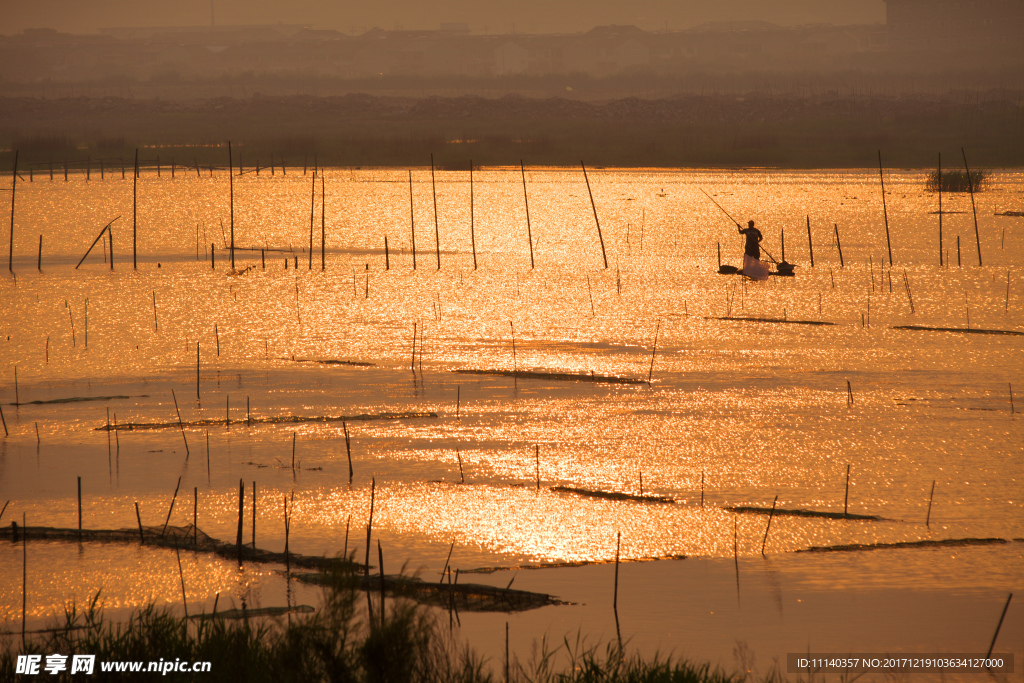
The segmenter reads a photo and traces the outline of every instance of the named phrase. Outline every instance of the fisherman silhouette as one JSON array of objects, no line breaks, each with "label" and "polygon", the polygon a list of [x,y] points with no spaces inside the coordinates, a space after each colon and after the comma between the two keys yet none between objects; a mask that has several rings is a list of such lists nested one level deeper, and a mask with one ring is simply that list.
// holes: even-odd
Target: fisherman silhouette
[{"label": "fisherman silhouette", "polygon": [[749,220],[747,229],[742,228],[737,224],[738,231],[745,236],[745,244],[742,274],[756,280],[766,280],[769,275],[768,267],[760,260],[760,248],[759,244],[763,238],[761,233],[754,225],[754,220]]},{"label": "fisherman silhouette", "polygon": [[745,235],[746,239],[744,253],[755,259],[759,259],[760,255],[760,250],[759,243],[762,241],[763,237],[760,231],[754,227],[754,221],[750,220],[746,229],[741,228],[737,225],[740,233]]}]

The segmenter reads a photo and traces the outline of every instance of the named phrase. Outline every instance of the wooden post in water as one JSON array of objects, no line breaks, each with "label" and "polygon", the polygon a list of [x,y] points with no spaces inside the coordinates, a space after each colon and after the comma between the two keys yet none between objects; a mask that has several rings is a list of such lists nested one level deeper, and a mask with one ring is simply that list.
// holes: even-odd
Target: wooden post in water
[{"label": "wooden post in water", "polygon": [[138,169],[138,150],[136,147],[135,156],[133,178],[133,268],[137,271],[137,182],[139,174]]},{"label": "wooden post in water", "polygon": [[193,527],[193,545],[197,545],[198,539],[198,528],[197,524],[198,512],[198,488],[194,486],[194,504]]},{"label": "wooden post in water", "polygon": [[438,218],[436,196],[435,176],[433,155],[431,152],[431,175],[434,213],[435,231],[435,239],[437,266],[439,271],[441,267],[440,257],[439,234]]},{"label": "wooden post in water", "polygon": [[652,378],[655,359],[657,347],[658,333],[660,332],[660,317],[657,322],[651,361],[649,370],[649,374],[647,382],[650,388]]},{"label": "wooden post in water", "polygon": [[933,480],[930,493],[926,516],[926,527],[930,526],[930,511],[932,507],[933,500],[936,482]]},{"label": "wooden post in water", "polygon": [[[22,535],[23,557],[23,593],[22,616],[22,647],[24,651],[26,643],[26,626],[27,604],[27,525],[25,512],[23,514]],[[16,542],[16,535],[14,539]]]},{"label": "wooden post in water", "polygon": [[371,495],[369,517],[367,527],[367,535],[366,550],[364,566],[364,570],[365,576],[369,577],[369,558],[371,537],[375,497],[375,478],[371,478]]},{"label": "wooden post in water", "polygon": [[10,233],[9,244],[9,271],[13,274],[13,248],[15,205],[15,195],[17,176],[18,149],[15,151],[13,166],[11,196],[12,200],[11,205]]},{"label": "wooden post in water", "polygon": [[231,267],[234,272],[235,268],[235,258],[234,251],[235,247],[234,238],[234,216],[233,193],[233,165],[231,141],[228,139],[229,165],[229,183],[230,205],[230,253]]},{"label": "wooden post in water", "polygon": [[844,499],[844,518],[848,516],[849,479],[850,477],[850,464],[848,464],[846,470],[845,492]]},{"label": "wooden post in water", "polygon": [[236,547],[238,560],[241,561],[242,551],[243,522],[244,512],[244,480],[240,479],[238,514],[238,520],[236,540]]},{"label": "wooden post in water", "polygon": [[811,228],[809,220],[809,215],[807,215],[806,218],[808,238],[810,265],[812,267],[814,266],[813,253],[813,245],[812,241]]},{"label": "wooden post in water", "polygon": [[[604,268],[607,269],[608,265],[605,246],[596,210],[596,205],[593,199],[592,192],[589,184],[589,180],[583,163],[581,159],[581,167],[583,171],[588,191],[588,195],[591,201],[593,213],[595,218],[595,222],[597,226],[604,264]],[[719,247],[719,266],[721,265],[720,254],[720,244]],[[524,192],[525,190],[525,182],[524,184]]]},{"label": "wooden post in water", "polygon": [[412,248],[412,261],[413,269],[415,272],[417,266],[416,261],[415,224],[413,202],[413,190],[411,168],[408,172],[410,211],[411,242]]},{"label": "wooden post in water", "polygon": [[254,551],[256,548],[256,517],[257,507],[256,490],[256,483],[254,480],[252,483],[252,547]]},{"label": "wooden post in water", "polygon": [[43,237],[41,233],[39,236],[39,241],[37,261],[37,270],[41,273],[41,261],[42,247]]},{"label": "wooden post in water", "polygon": [[[326,236],[325,219],[326,204],[325,193],[325,174],[321,173],[321,178],[321,210],[321,270],[325,271],[325,240]],[[282,164],[282,170],[284,168]]]},{"label": "wooden post in water", "polygon": [[343,428],[345,439],[349,473],[349,483],[351,484],[354,474],[351,455],[350,435],[347,429],[347,424],[345,420],[343,420]]},{"label": "wooden post in water", "polygon": [[614,583],[613,596],[613,610],[617,611],[617,604],[618,582],[620,557],[621,535],[621,530],[617,534],[615,561]]},{"label": "wooden post in water", "polygon": [[842,269],[844,267],[844,263],[840,240],[837,222],[834,226],[837,247],[840,259],[840,265]]},{"label": "wooden post in water", "polygon": [[382,550],[379,538],[377,542],[379,569],[379,573],[381,597],[381,627],[383,628],[385,624],[385,576],[384,571]]},{"label": "wooden post in water", "polygon": [[201,400],[200,399],[200,345],[197,340],[196,361],[196,389],[197,401]]},{"label": "wooden post in water", "polygon": [[[985,659],[990,659],[995,644],[1000,630],[1011,600],[1014,593],[1010,593],[1005,604],[987,653]],[[987,669],[991,667],[986,664]]]},{"label": "wooden post in water", "polygon": [[315,212],[316,173],[314,173],[312,184],[311,195],[310,225],[309,232],[309,242],[308,269],[312,269],[313,233]]},{"label": "wooden post in water", "polygon": [[980,238],[979,234],[976,208],[974,196],[973,183],[968,165],[964,148],[962,150],[968,182],[969,191],[970,195],[974,220],[974,224],[976,239],[978,262],[980,268],[982,265],[982,258],[980,246]]},{"label": "wooden post in water", "polygon": [[540,489],[540,473],[539,450],[539,444],[536,444],[535,447],[536,471],[536,490],[539,491]]},{"label": "wooden post in water", "polygon": [[891,245],[887,213],[887,209],[885,197],[884,178],[881,155],[880,150],[878,150],[879,170],[882,195],[883,213],[885,224],[889,262],[890,268],[892,265],[892,258]]},{"label": "wooden post in water", "polygon": [[939,253],[940,267],[943,267],[943,255],[942,232],[942,180],[941,151],[938,155],[938,181],[937,185],[938,189],[938,209],[939,231]]},{"label": "wooden post in water", "polygon": [[534,269],[534,257],[533,250],[532,233],[529,214],[528,199],[525,176],[525,167],[521,158],[521,170],[524,193],[524,202],[528,232],[528,237],[530,250],[531,266],[531,270]]},{"label": "wooden post in water", "polygon": [[765,548],[771,523],[776,505],[778,496],[776,495],[773,501],[773,504],[770,512],[768,521],[762,545],[761,553],[763,557],[765,554]]},{"label": "wooden post in water", "polygon": [[144,543],[144,535],[139,508],[138,502],[134,503],[138,526],[140,537],[140,544]]},{"label": "wooden post in water", "polygon": [[469,166],[470,188],[470,202],[471,234],[471,243],[473,256],[474,270],[477,270],[477,258],[475,240],[475,228],[474,205],[473,165],[472,161],[470,158]]},{"label": "wooden post in water", "polygon": [[286,567],[290,567],[289,540],[289,529],[290,523],[288,511],[288,499],[286,494],[283,497],[284,520],[285,532],[285,551]]},{"label": "wooden post in water", "polygon": [[[166,520],[161,533],[161,536],[164,536],[169,522],[180,486],[181,480],[181,476],[179,476],[174,494],[173,494]],[[116,421],[116,415],[115,417],[115,423]]]},{"label": "wooden post in water", "polygon": [[81,480],[81,476],[77,476],[77,483],[78,515],[78,533],[79,539],[81,542],[82,534],[82,511]]}]

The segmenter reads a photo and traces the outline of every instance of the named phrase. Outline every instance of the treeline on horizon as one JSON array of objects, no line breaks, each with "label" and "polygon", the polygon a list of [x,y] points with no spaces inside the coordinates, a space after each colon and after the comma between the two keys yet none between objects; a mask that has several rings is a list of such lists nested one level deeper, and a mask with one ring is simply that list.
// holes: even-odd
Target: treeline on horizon
[{"label": "treeline on horizon", "polygon": [[227,139],[232,141],[244,166],[269,165],[304,166],[425,166],[432,153],[438,167],[456,169],[487,165],[578,165],[639,167],[756,166],[803,168],[876,166],[879,149],[887,166],[930,168],[940,151],[951,155],[966,147],[975,167],[1024,167],[1024,109],[1021,92],[1001,91],[984,94],[965,92],[913,95],[840,95],[832,91],[803,97],[762,94],[683,95],[658,99],[624,98],[595,102],[557,97],[423,97],[356,94],[326,97],[304,95],[182,100],[107,98],[0,98],[0,172],[6,172],[17,149],[21,173],[48,174],[51,163],[62,175],[64,165],[76,170],[120,169],[121,162],[132,163],[136,147],[143,166],[225,167]]}]

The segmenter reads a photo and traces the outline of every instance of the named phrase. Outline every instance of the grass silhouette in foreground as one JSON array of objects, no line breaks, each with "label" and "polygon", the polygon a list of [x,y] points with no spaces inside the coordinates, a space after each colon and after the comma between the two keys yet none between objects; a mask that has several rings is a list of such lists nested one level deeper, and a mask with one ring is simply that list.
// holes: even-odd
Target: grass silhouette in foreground
[{"label": "grass silhouette in foreground", "polygon": [[[540,682],[627,681],[669,681],[711,683],[744,680],[712,669],[709,664],[694,664],[657,656],[646,659],[613,643],[590,646],[578,639],[553,648],[543,639],[529,663],[520,663],[513,654],[510,662],[486,663],[437,619],[439,613],[400,599],[387,600],[386,617],[379,614],[379,599],[373,603],[373,614],[369,619],[360,599],[362,594],[353,575],[335,572],[326,576],[322,608],[315,613],[274,619],[226,619],[223,614],[182,617],[151,604],[132,613],[125,623],[105,619],[96,595],[86,609],[66,608],[63,622],[51,630],[31,634],[23,649],[13,635],[0,652],[0,680],[14,680],[17,654],[30,654],[46,655],[96,654],[95,672],[90,680],[197,680],[244,681],[252,683],[289,681],[416,682],[532,681]],[[211,662],[210,673],[143,673],[102,672],[100,663],[115,661],[158,661]]]}]

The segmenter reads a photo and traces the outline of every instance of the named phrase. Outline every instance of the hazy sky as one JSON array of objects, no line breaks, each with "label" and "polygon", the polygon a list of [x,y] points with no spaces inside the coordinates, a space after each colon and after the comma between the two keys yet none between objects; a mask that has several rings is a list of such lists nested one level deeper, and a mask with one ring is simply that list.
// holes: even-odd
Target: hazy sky
[{"label": "hazy sky", "polygon": [[[868,23],[885,21],[885,0],[380,0],[371,3],[364,0],[213,0],[216,24],[252,24],[267,23],[304,24],[317,28],[333,28],[347,33],[360,32],[369,27],[419,29],[437,29],[441,22],[466,22],[473,32],[518,32],[577,32],[602,24],[633,24],[645,29],[685,29],[707,21],[760,19],[786,25],[813,23]],[[64,32],[92,33],[105,26],[209,25],[211,20],[211,0],[0,0],[0,34],[10,35],[28,28],[53,27]]]}]

